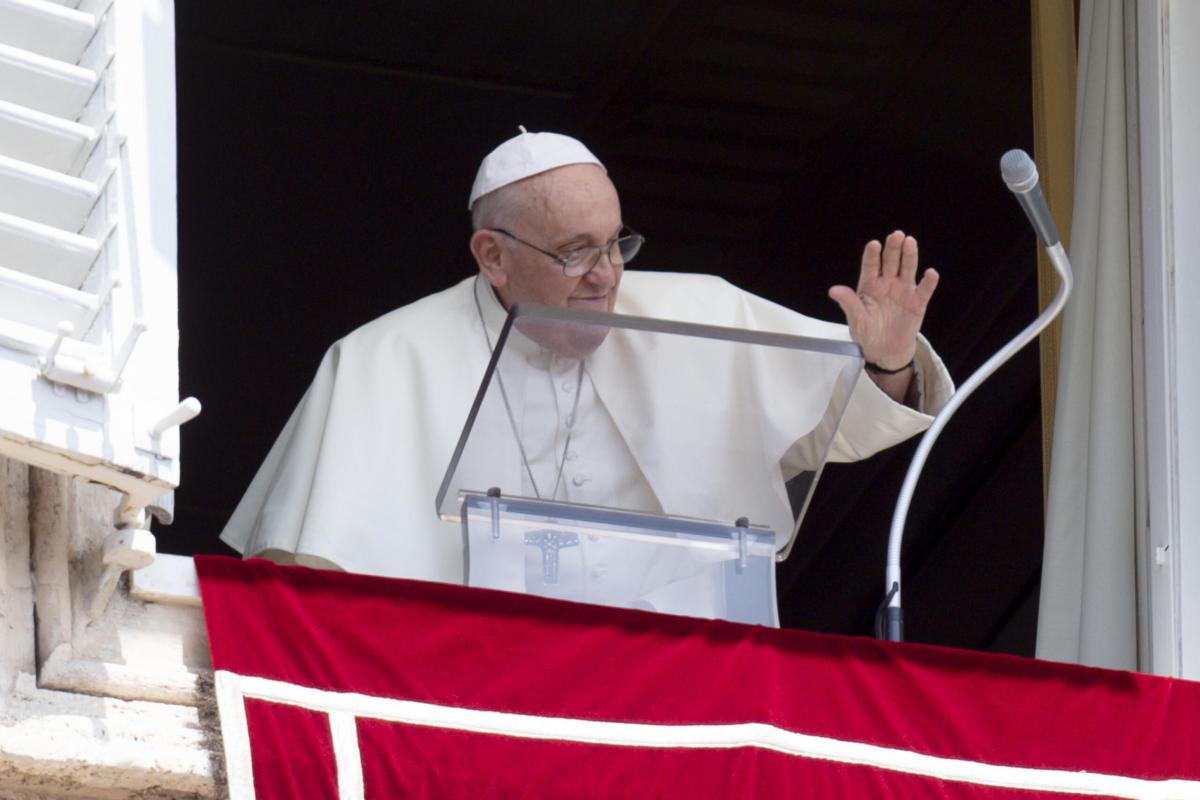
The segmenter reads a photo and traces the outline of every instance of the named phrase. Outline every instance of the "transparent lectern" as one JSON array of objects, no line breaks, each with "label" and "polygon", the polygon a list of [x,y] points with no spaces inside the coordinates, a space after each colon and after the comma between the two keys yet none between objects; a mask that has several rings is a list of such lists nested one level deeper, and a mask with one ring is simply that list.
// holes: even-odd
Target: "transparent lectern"
[{"label": "transparent lectern", "polygon": [[777,626],[774,565],[790,548],[863,364],[859,348],[849,342],[540,306],[514,306],[493,348],[492,357],[436,499],[443,520],[461,522],[466,584],[570,600]]}]

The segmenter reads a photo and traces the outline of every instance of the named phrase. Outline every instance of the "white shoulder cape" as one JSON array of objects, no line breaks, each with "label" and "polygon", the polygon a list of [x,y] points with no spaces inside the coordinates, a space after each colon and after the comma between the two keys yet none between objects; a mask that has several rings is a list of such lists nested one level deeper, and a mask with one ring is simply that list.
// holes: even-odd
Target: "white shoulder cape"
[{"label": "white shoulder cape", "polygon": [[[460,583],[462,579],[462,539],[458,524],[440,522],[435,511],[435,496],[491,355],[473,296],[474,277],[366,324],[330,347],[309,389],[287,423],[222,533],[222,539],[247,556],[262,555],[320,566],[334,565],[354,572]],[[824,338],[849,339],[846,326],[809,318],[741,290],[712,276],[626,271],[615,310],[619,313]],[[829,456],[834,462],[861,459],[924,430],[954,389],[942,362],[922,338],[917,357],[921,413],[892,401],[865,378],[858,380]],[[788,510],[776,492],[763,500],[757,519],[774,526],[783,540],[791,530],[780,530]],[[652,467],[646,475],[656,485]]]}]

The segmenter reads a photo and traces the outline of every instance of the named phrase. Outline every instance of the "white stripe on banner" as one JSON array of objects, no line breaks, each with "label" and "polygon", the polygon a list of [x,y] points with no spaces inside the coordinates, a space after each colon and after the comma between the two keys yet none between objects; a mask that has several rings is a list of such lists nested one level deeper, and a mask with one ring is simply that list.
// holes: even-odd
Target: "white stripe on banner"
[{"label": "white stripe on banner", "polygon": [[223,670],[214,672],[215,684],[214,691],[217,701],[223,741],[230,800],[255,800],[251,759],[250,740],[240,676]]},{"label": "white stripe on banner", "polygon": [[[798,757],[858,765],[947,781],[1016,789],[1149,800],[1200,800],[1200,781],[1179,779],[1151,780],[1108,774],[1010,766],[937,756],[865,743],[797,733],[763,723],[692,725],[624,723],[486,711],[350,693],[326,691],[253,676],[216,671],[217,693],[224,731],[231,800],[254,800],[247,735],[230,727],[245,724],[244,696],[347,717],[362,717],[407,724],[525,738],[571,741],[611,746],[718,749],[756,747]],[[354,778],[342,779],[343,753],[358,752],[356,729],[352,722],[342,734],[354,742],[342,744],[347,749],[338,752],[339,786],[351,787]],[[357,794],[342,794],[342,800],[362,797],[361,763],[357,775]],[[245,758],[231,758],[230,749],[234,742],[245,746]],[[241,709],[227,717],[227,705]],[[245,775],[235,774],[235,769],[246,771]]]},{"label": "white stripe on banner", "polygon": [[340,800],[357,800],[364,797],[364,787],[362,766],[355,714],[334,711],[329,713],[333,749],[336,763],[338,796]]}]

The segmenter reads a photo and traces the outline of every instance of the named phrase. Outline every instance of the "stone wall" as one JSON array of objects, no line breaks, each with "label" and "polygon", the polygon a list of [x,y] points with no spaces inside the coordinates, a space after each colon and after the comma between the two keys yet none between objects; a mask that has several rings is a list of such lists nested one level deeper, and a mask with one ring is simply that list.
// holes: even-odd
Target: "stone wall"
[{"label": "stone wall", "polygon": [[[109,489],[0,457],[0,798],[209,798],[219,796],[220,739],[211,699],[211,672],[201,611],[195,593],[160,591],[143,600],[130,590],[130,573],[105,572],[105,544],[113,533],[122,495]],[[146,574],[167,570],[186,574],[190,564],[172,556],[158,556]],[[116,578],[116,589],[108,597],[105,588]]]}]

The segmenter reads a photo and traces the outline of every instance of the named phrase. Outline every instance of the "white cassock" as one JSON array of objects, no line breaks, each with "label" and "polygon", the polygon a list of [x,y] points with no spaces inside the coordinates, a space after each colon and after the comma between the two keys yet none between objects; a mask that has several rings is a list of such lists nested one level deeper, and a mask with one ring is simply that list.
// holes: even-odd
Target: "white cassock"
[{"label": "white cassock", "polygon": [[[460,583],[464,575],[460,525],[438,520],[434,500],[506,314],[485,282],[474,277],[375,320],[334,344],[223,532],[222,539],[245,554],[379,575]],[[648,415],[646,398],[621,387],[690,384],[693,396],[720,408],[737,400],[713,394],[714,367],[675,359],[650,363],[611,337],[585,363],[529,352],[527,368],[511,376],[515,423],[530,446],[523,460],[513,445],[502,459],[506,465],[480,489],[500,483],[507,493],[721,520],[745,516],[774,529],[783,545],[794,519],[783,484],[790,444],[819,423],[828,403],[829,381],[813,375],[779,377],[769,364],[738,363],[743,380],[716,380],[716,386],[779,385],[778,408],[754,452],[776,452],[776,463],[732,466],[696,456],[676,444],[696,437],[696,421],[683,414]],[[618,297],[616,313],[847,341],[846,326],[811,319],[710,276],[626,271]],[[916,356],[919,412],[893,401],[864,377],[855,386],[828,457],[836,462],[861,459],[924,430],[954,389],[942,362],[922,338]],[[588,570],[634,581],[617,561],[592,548]],[[741,437],[736,421],[706,435]],[[736,489],[717,497],[710,490],[715,476]],[[689,612],[672,601],[651,604],[665,611]]]}]

